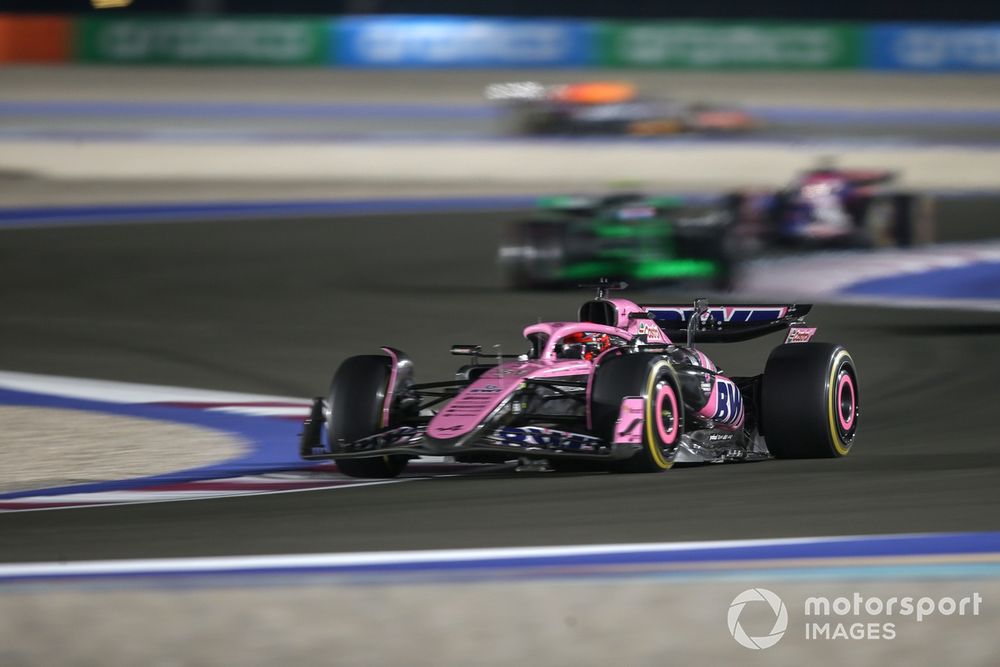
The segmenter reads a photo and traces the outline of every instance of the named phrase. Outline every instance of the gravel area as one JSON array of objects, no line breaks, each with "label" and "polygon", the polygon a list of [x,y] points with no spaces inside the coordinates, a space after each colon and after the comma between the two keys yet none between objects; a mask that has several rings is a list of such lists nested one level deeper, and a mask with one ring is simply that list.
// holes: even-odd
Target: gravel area
[{"label": "gravel area", "polygon": [[238,456],[244,449],[245,443],[232,435],[206,428],[140,418],[74,410],[0,405],[0,493],[90,482],[118,480],[164,473],[216,463]]},{"label": "gravel area", "polygon": [[[887,585],[861,581],[799,583],[769,581],[766,572],[742,580],[681,582],[653,579],[561,582],[539,581],[468,584],[344,586],[307,578],[290,586],[277,580],[236,590],[237,581],[210,588],[186,587],[182,581],[143,590],[120,590],[119,585],[79,590],[48,587],[42,592],[5,591],[0,600],[0,662],[9,667],[24,665],[132,666],[330,664],[341,666],[406,665],[410,667],[542,665],[590,666],[619,665],[659,667],[673,664],[736,665],[995,665],[998,582],[972,579],[939,582],[899,581]],[[963,597],[978,592],[984,600],[979,616],[933,615],[918,623],[914,617],[860,616],[805,617],[804,602],[808,596],[852,597],[856,590],[863,596]],[[773,648],[757,651],[738,646],[727,630],[727,611],[732,600],[744,589],[763,586],[779,595],[788,608],[788,629]],[[805,639],[807,620],[850,626],[855,623],[894,623],[894,639]],[[767,634],[775,619],[761,608],[748,606],[738,620],[750,636]]]}]

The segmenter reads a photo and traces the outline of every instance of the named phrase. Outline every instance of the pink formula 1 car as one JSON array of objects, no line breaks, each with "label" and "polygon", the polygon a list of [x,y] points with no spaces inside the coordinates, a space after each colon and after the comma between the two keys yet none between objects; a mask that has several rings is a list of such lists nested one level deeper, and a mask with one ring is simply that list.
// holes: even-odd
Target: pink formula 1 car
[{"label": "pink formula 1 car", "polygon": [[[816,330],[803,324],[809,305],[733,305],[709,308],[704,299],[685,305],[642,305],[609,296],[609,291],[625,285],[602,283],[595,299],[582,304],[578,321],[537,323],[523,329],[530,351],[515,357],[480,358],[480,346],[456,345],[451,352],[471,357],[471,363],[460,367],[454,380],[416,384],[412,362],[400,351],[386,347],[385,355],[355,356],[343,362],[333,378],[329,396],[317,398],[302,433],[301,454],[304,459],[333,459],[344,474],[363,477],[390,477],[399,474],[413,457],[446,456],[460,462],[520,462],[525,468],[562,470],[603,469],[620,472],[659,472],[678,462],[723,462],[781,458],[840,457],[851,451],[858,425],[860,399],[856,368],[849,353],[841,346],[810,341]],[[700,342],[735,342],[783,331],[786,339],[772,351],[761,374],[745,377],[727,376],[695,345]]]}]

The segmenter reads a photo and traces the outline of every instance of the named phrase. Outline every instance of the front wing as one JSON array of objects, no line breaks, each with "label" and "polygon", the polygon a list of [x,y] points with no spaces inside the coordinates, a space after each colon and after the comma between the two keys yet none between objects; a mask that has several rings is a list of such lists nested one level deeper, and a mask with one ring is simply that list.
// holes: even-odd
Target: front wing
[{"label": "front wing", "polygon": [[609,443],[592,435],[539,426],[503,426],[457,445],[439,443],[427,437],[425,425],[395,427],[353,442],[331,445],[320,442],[316,437],[311,443],[306,437],[312,429],[307,421],[303,436],[300,453],[304,459],[317,460],[336,458],[362,458],[387,455],[430,456],[455,456],[472,453],[501,453],[510,455],[511,459],[526,457],[546,458],[557,457],[612,461],[628,458],[635,454],[639,445]]},{"label": "front wing", "polygon": [[[611,443],[590,434],[539,426],[502,426],[456,445],[440,443],[425,436],[426,425],[407,425],[389,429],[349,443],[339,443],[333,447],[321,441],[321,430],[311,419],[306,421],[300,448],[302,458],[308,460],[363,458],[388,455],[421,456],[459,456],[478,453],[503,454],[511,459],[532,458],[568,458],[593,461],[614,461],[627,459],[636,454],[643,445],[634,443]],[[708,431],[694,432],[680,437],[675,463],[715,463],[760,460],[771,457],[761,437],[742,448],[714,447]]]}]

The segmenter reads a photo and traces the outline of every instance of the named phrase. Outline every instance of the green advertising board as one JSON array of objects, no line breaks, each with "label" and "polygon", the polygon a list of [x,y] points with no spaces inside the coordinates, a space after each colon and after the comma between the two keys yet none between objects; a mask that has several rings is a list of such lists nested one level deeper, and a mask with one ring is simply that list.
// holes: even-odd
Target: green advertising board
[{"label": "green advertising board", "polygon": [[859,25],[845,24],[696,22],[604,22],[599,31],[599,62],[604,66],[688,69],[833,69],[858,67],[862,58],[862,29]]},{"label": "green advertising board", "polygon": [[264,18],[214,19],[140,18],[85,18],[78,22],[77,46],[79,59],[85,62],[114,63],[205,64],[255,64],[288,65],[321,64],[326,62],[328,51],[328,21],[323,19],[269,17]]}]

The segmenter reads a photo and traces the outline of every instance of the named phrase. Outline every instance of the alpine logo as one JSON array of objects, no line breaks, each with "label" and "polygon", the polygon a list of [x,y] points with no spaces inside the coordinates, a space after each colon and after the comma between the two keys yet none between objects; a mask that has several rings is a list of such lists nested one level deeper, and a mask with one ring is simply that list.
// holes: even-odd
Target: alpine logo
[{"label": "alpine logo", "polygon": [[412,444],[416,441],[416,437],[421,435],[421,429],[412,427],[405,426],[375,434],[352,442],[338,443],[332,450],[349,453],[379,450],[392,447],[406,446]]}]

